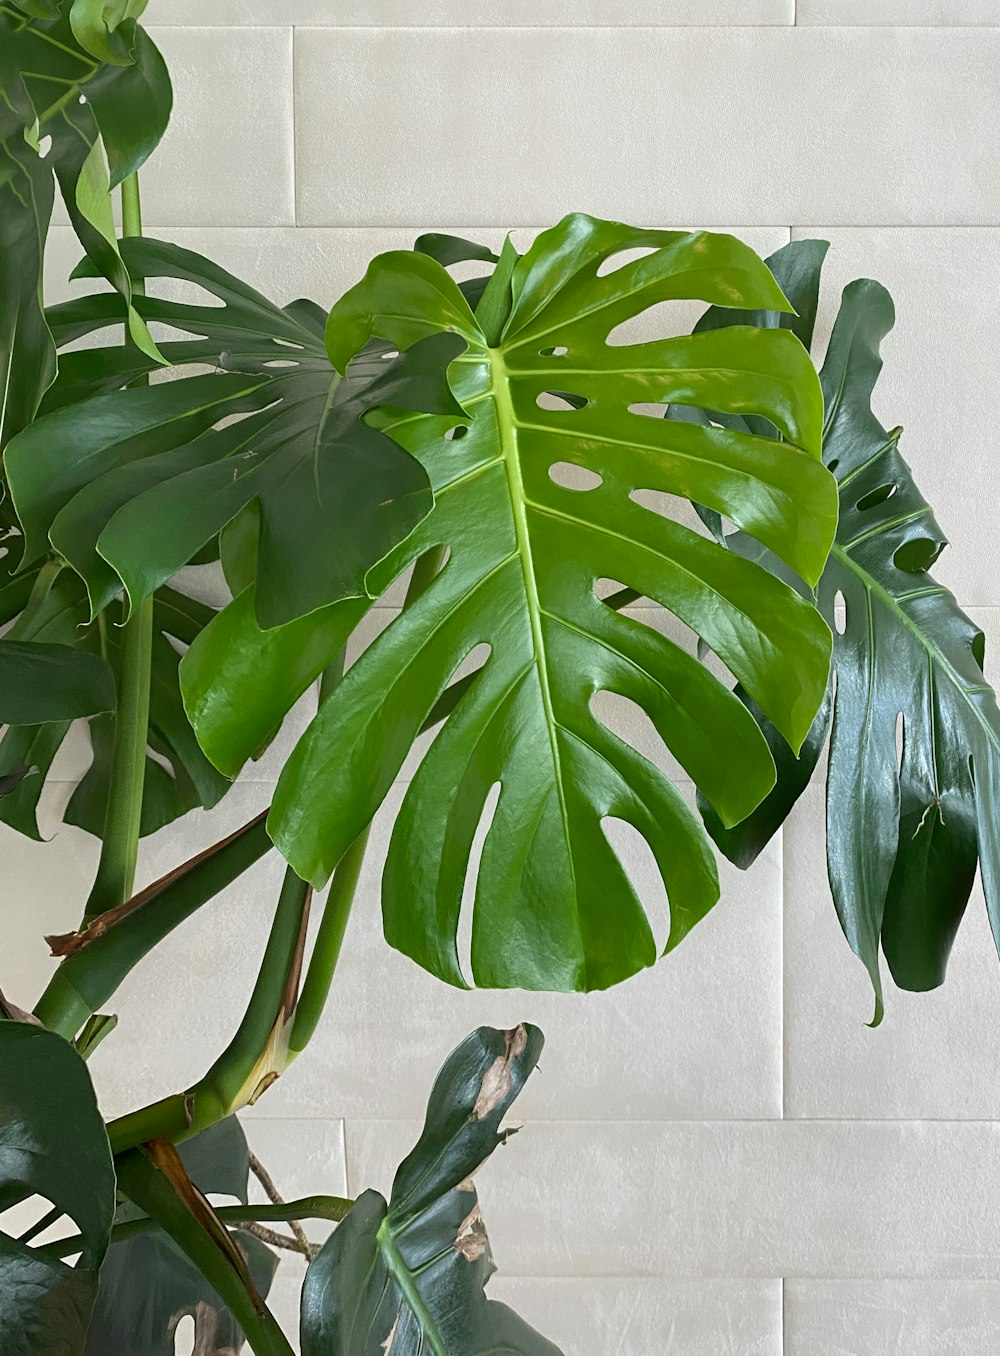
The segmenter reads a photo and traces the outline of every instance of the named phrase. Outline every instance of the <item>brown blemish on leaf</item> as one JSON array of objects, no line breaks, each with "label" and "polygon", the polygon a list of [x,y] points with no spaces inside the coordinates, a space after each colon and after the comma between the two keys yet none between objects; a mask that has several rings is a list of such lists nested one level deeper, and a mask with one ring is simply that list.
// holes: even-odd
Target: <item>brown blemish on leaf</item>
[{"label": "brown blemish on leaf", "polygon": [[520,1056],[526,1048],[527,1036],[524,1025],[520,1024],[515,1028],[505,1032],[505,1053],[498,1057],[485,1073],[473,1110],[473,1116],[478,1120],[482,1120],[503,1101],[510,1092],[512,1080],[512,1067],[514,1060]]},{"label": "brown blemish on leaf", "polygon": [[45,941],[50,945],[52,957],[66,957],[71,956],[102,936],[114,926],[161,895],[167,888],[203,862],[248,832],[267,817],[269,810],[265,810],[244,826],[187,861],[122,904],[104,912],[86,928],[78,932],[45,936]]},{"label": "brown blemish on leaf", "polygon": [[454,1244],[455,1250],[463,1256],[470,1263],[479,1260],[487,1251],[489,1243],[480,1207],[478,1202],[460,1226]]},{"label": "brown blemish on leaf", "polygon": [[248,1100],[248,1105],[253,1106],[260,1097],[277,1081],[280,1076],[277,1071],[272,1070],[265,1075],[260,1081],[251,1095]]},{"label": "brown blemish on leaf", "polygon": [[156,1139],[144,1144],[143,1149],[152,1164],[163,1175],[180,1201],[208,1235],[228,1263],[236,1273],[247,1292],[258,1315],[265,1313],[265,1305],[252,1278],[246,1258],[224,1224],[219,1219],[209,1201],[189,1177],[176,1147],[166,1139]]},{"label": "brown blemish on leaf", "polygon": [[20,1008],[8,1000],[0,989],[0,1016],[13,1021],[42,1026],[41,1022],[31,1013]]}]

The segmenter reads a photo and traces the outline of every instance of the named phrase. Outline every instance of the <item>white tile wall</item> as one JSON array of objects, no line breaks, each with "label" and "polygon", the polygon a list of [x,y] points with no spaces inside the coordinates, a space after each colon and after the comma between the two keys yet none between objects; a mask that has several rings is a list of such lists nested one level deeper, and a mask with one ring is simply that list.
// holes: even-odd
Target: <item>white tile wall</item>
[{"label": "white tile wall", "polygon": [[[276,0],[152,0],[147,15],[174,70],[178,110],[168,139],[143,180],[148,229],[213,257],[282,301],[303,293],[328,304],[361,274],[370,256],[432,228],[524,243],[535,228],[576,207],[640,222],[734,226],[762,254],[803,235],[832,241],[819,332],[826,337],[841,286],[856,275],[876,276],[891,288],[899,313],[876,406],[887,422],[906,426],[903,448],[953,544],[938,571],[1000,645],[1000,596],[993,543],[1000,492],[995,433],[1000,275],[1000,0]],[[842,940],[824,879],[821,788],[814,788],[751,873],[723,870],[723,902],[676,954],[618,991],[585,997],[456,992],[441,987],[381,942],[377,903],[380,821],[330,1009],[311,1049],[246,1118],[251,1140],[288,1194],[389,1187],[395,1162],[413,1141],[432,1076],[451,1045],[476,1024],[534,1019],[547,1031],[546,1054],[517,1111],[527,1126],[482,1174],[481,1191],[502,1273],[492,1286],[576,1356],[982,1356],[1000,1340],[1000,1203],[995,1170],[1000,1112],[1000,975],[978,892],[959,937],[945,988],[925,996],[889,992],[885,1025],[871,1032],[868,980]],[[117,996],[121,1027],[92,1063],[109,1114],[196,1078],[227,1040],[245,1000],[273,905],[279,864],[267,863],[184,927]],[[27,844],[4,832],[4,989],[26,1006],[50,970],[39,934],[73,924],[95,860],[93,844],[66,828],[48,845]],[[280,760],[280,747],[208,818],[190,816],[144,847],[140,872],[149,880],[263,806]],[[76,250],[67,228],[56,229],[50,253],[50,296],[61,297]],[[277,1313],[294,1330],[300,1271],[288,1263],[273,1295]],[[50,789],[50,809],[69,794],[66,782]],[[695,319],[695,308],[678,308],[678,329]]]}]

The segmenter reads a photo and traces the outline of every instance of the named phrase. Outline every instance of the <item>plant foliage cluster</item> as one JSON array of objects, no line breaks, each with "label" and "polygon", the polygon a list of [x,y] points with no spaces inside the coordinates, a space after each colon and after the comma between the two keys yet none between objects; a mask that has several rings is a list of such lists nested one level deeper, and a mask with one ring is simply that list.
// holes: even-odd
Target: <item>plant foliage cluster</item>
[{"label": "plant foliage cluster", "polygon": [[[484,1292],[493,1263],[472,1177],[508,1133],[502,1123],[542,1048],[536,1028],[474,1031],[441,1069],[419,1143],[399,1167],[391,1194],[254,1204],[247,1187],[253,1163],[237,1119],[308,1045],[330,992],[372,821],[403,769],[412,770],[394,819],[380,893],[387,942],[450,985],[586,991],[618,984],[675,947],[719,899],[715,847],[745,869],[779,828],[827,750],[827,867],[845,936],[868,970],[882,1017],[881,956],[902,988],[937,986],[979,866],[993,928],[1000,937],[1000,712],[983,675],[983,637],[929,572],[945,541],[871,401],[893,305],[877,282],[848,286],[818,376],[809,355],[826,244],[795,241],[765,262],[728,234],[638,229],[574,214],[538,236],[525,254],[434,234],[379,258],[329,312],[307,299],[279,306],[203,256],[143,235],[136,174],[164,133],[173,100],[165,64],[139,21],[145,0],[0,0],[0,820],[39,839],[39,797],[70,730],[85,728],[92,756],[64,818],[101,840],[100,864],[77,931],[49,939],[60,963],[31,1014],[0,995],[0,1211],[44,1202],[42,1218],[0,1232],[0,1327],[9,1356],[169,1356],[180,1319],[194,1319],[198,1351],[290,1352],[265,1302],[277,1261],[266,1224],[286,1223],[309,1258],[299,1334],[305,1356],[556,1355],[554,1346]],[[287,863],[258,977],[239,1028],[198,1082],[106,1124],[85,1061],[116,1024],[106,1010],[122,980],[160,941],[271,853]],[[286,756],[269,810],[137,894],[134,880],[139,838],[220,801],[241,771],[277,740],[290,710],[318,687],[316,713]],[[42,259],[57,190],[83,250],[75,299],[46,306]],[[608,829],[624,823],[647,843],[670,901],[669,931],[658,937]],[[638,707],[663,747],[656,763],[615,729],[606,699]],[[349,664],[372,607],[405,588],[399,615]],[[690,336],[662,332],[662,303],[695,300],[708,308]],[[216,609],[193,597],[191,567],[225,578],[228,602]],[[321,1249],[310,1246],[299,1221],[337,1224]],[[328,888],[310,946],[314,893]]]}]

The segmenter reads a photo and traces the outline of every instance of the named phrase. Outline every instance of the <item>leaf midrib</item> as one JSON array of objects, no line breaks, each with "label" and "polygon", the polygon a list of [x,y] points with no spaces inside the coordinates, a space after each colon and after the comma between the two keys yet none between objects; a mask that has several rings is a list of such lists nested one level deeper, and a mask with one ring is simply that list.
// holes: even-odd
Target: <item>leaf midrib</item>
[{"label": "leaf midrib", "polygon": [[987,720],[984,712],[970,698],[977,691],[990,689],[988,684],[984,684],[983,688],[971,687],[962,678],[937,644],[932,641],[913,620],[888,589],[854,561],[847,549],[835,542],[830,555],[857,577],[868,592],[877,596],[880,601],[900,622],[913,637],[932,662],[936,662],[947,676],[984,732],[987,740],[1000,753],[1000,735]]},{"label": "leaf midrib", "polygon": [[[527,499],[521,470],[517,437],[518,423],[510,390],[510,378],[501,349],[491,348],[485,350],[490,369],[490,391],[496,409],[498,438],[507,481],[518,556],[521,567],[539,685],[552,757],[564,839],[568,845],[572,840],[564,788],[556,721],[549,680],[542,622],[542,608],[538,594],[526,508]],[[578,931],[582,937],[583,932],[577,899],[577,887],[572,852],[566,851]]]}]

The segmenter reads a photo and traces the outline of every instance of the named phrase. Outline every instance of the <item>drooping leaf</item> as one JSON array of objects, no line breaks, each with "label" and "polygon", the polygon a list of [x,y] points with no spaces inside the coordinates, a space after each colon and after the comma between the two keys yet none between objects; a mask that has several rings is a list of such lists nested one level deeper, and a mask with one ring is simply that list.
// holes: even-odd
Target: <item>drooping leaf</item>
[{"label": "drooping leaf", "polygon": [[[147,239],[122,242],[126,257],[137,276],[193,281],[224,304],[200,306],[147,297],[137,300],[143,315],[202,337],[164,345],[165,356],[178,363],[201,363],[223,369],[141,389],[116,390],[150,365],[119,348],[89,352],[81,359],[93,384],[107,392],[85,401],[53,408],[7,448],[8,477],[25,536],[26,565],[53,543],[86,580],[95,613],[124,586],[133,604],[170,578],[250,503],[260,503],[256,606],[262,626],[276,626],[344,597],[364,596],[366,572],[412,530],[432,505],[427,476],[419,462],[361,419],[372,404],[391,402],[440,413],[455,409],[443,371],[460,344],[452,335],[437,336],[396,360],[379,363],[377,375],[364,382],[343,381],[333,370],[322,345],[322,314],[304,302],[282,309],[197,254]],[[116,298],[101,295],[53,309],[50,319],[61,343],[108,324],[120,308]],[[67,363],[69,379],[76,382],[78,365]]]},{"label": "drooping leaf", "polygon": [[[644,490],[693,497],[740,523],[814,580],[822,568],[835,523],[835,487],[817,459],[820,413],[817,381],[797,337],[743,326],[689,338],[609,347],[614,328],[660,301],[699,294],[732,305],[785,306],[771,275],[747,247],[728,236],[642,231],[574,216],[538,239],[512,272],[513,310],[498,346],[490,348],[450,275],[424,254],[383,255],[332,312],[328,340],[341,367],[375,334],[402,349],[441,330],[461,333],[469,349],[450,369],[456,395],[468,413],[461,423],[387,411],[383,425],[426,465],[437,497],[429,518],[369,578],[375,595],[422,553],[445,544],[450,558],[433,585],[354,664],[295,749],[279,782],[268,827],[297,872],[319,885],[370,820],[455,670],[479,644],[489,644],[491,655],[439,733],[407,790],[393,835],[382,891],[387,940],[440,977],[463,985],[456,940],[470,850],[490,789],[501,786],[477,875],[472,934],[472,975],[482,985],[564,989],[606,988],[656,960],[657,948],[647,917],[603,830],[607,817],[628,821],[650,843],[671,901],[669,948],[677,944],[718,898],[717,876],[706,836],[674,785],[594,716],[590,702],[603,689],[643,705],[673,754],[731,824],[751,811],[773,785],[774,767],[764,739],[743,705],[696,658],[639,621],[616,613],[596,593],[604,577],[654,598],[700,635],[742,680],[794,745],[806,736],[826,687],[830,636],[813,607],[768,572],[636,502]],[[635,403],[681,399],[765,414],[788,441],[679,425],[631,411]],[[225,747],[230,769],[236,761],[238,700],[210,701],[201,675],[198,712],[188,703],[204,748]],[[616,252],[640,247],[654,252],[611,272],[598,271]],[[592,489],[570,488],[558,475],[560,467],[599,483]],[[578,408],[544,408],[551,391],[575,397]]]},{"label": "drooping leaf", "polygon": [[[97,1303],[86,1346],[87,1356],[106,1356],[117,1351],[132,1356],[174,1356],[174,1332],[185,1315],[195,1319],[197,1341],[203,1342],[206,1356],[242,1349],[244,1335],[212,1286],[167,1236],[159,1230],[112,1244],[101,1272]],[[203,1194],[231,1197],[245,1204],[248,1199],[249,1156],[245,1136],[236,1117],[229,1117],[179,1146],[179,1153],[190,1178]],[[258,1292],[266,1298],[279,1261],[275,1253],[257,1238],[243,1230],[233,1230],[233,1238],[245,1256]],[[138,1212],[127,1204],[119,1210],[116,1223],[134,1218]]]},{"label": "drooping leaf", "polygon": [[0,724],[19,726],[68,721],[112,710],[116,703],[115,679],[110,666],[101,657],[67,645],[38,642],[22,642],[0,639]]},{"label": "drooping leaf", "polygon": [[[836,628],[829,709],[833,714],[827,781],[827,860],[835,904],[849,942],[869,970],[876,996],[876,1022],[882,1014],[879,944],[898,986],[921,991],[943,983],[949,953],[968,900],[979,860],[993,930],[1000,946],[1000,853],[996,793],[1000,778],[1000,710],[983,674],[984,636],[928,572],[946,541],[898,449],[899,431],[887,432],[871,411],[871,395],[882,366],[879,345],[895,319],[890,296],[877,282],[859,279],[846,289],[821,373],[826,405],[823,458],[838,479],[841,525],[819,588],[819,604],[832,625],[844,613]],[[707,811],[706,822],[723,851],[740,865],[748,865],[784,818],[806,784],[824,745],[828,720],[816,724],[798,765],[785,751],[770,808],[727,830]],[[794,244],[781,253],[815,293],[822,256],[805,256]],[[785,281],[784,260],[770,260],[779,281]],[[729,541],[737,551],[748,547],[739,533]],[[897,730],[903,735],[902,760],[897,747]]]},{"label": "drooping leaf", "polygon": [[4,1020],[0,1022],[0,1210],[40,1197],[38,1214],[45,1202],[72,1220],[81,1236],[81,1256],[75,1266],[47,1256],[0,1230],[0,1331],[4,1356],[81,1356],[97,1290],[98,1273],[105,1255],[115,1204],[115,1176],[108,1139],[85,1064],[68,1042],[33,1024]]},{"label": "drooping leaf", "polygon": [[486,1298],[485,1287],[495,1267],[472,1176],[509,1136],[498,1127],[538,1060],[543,1038],[537,1028],[523,1025],[506,1032],[480,1027],[452,1053],[435,1082],[421,1139],[397,1171],[389,1203],[375,1191],[365,1191],[310,1266],[302,1291],[302,1356],[557,1356],[558,1350],[506,1306]]}]

